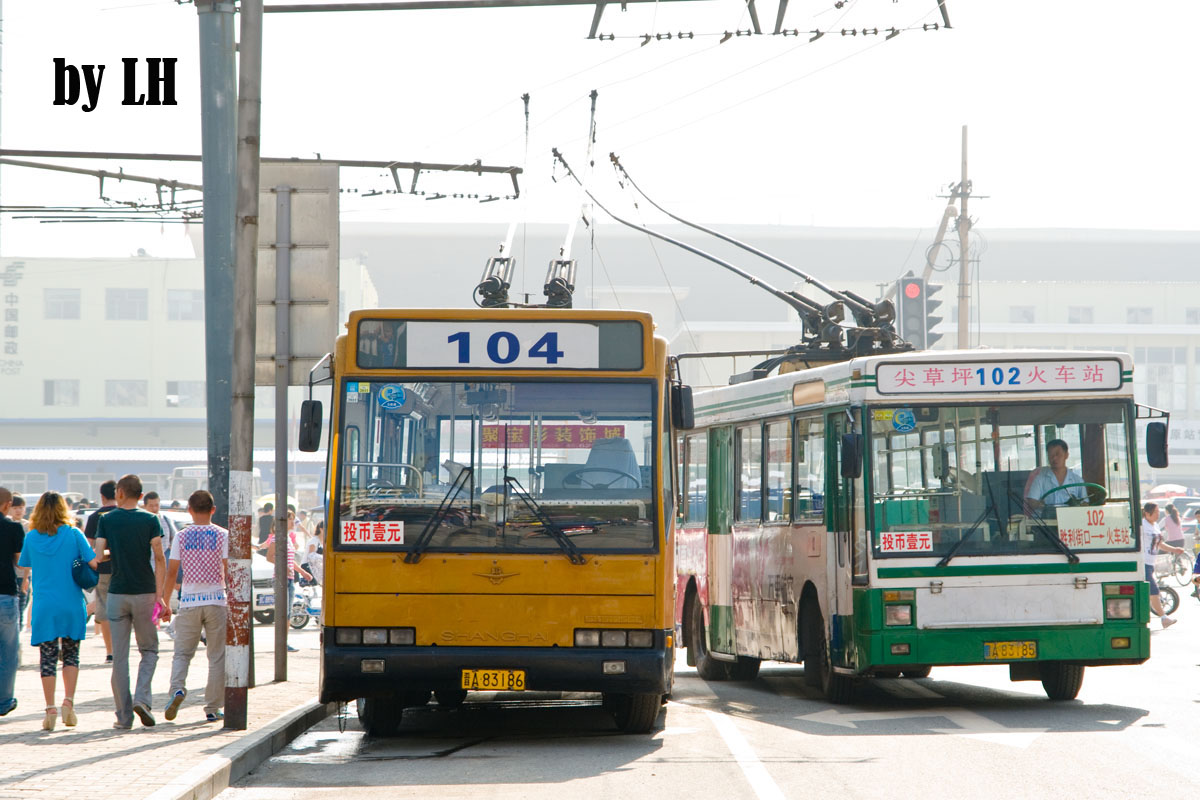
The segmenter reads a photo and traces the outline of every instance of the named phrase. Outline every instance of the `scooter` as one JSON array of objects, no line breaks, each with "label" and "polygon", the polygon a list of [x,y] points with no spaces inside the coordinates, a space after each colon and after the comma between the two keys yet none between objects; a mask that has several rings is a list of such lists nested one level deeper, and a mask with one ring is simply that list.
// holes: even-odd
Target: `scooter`
[{"label": "scooter", "polygon": [[289,622],[291,627],[298,630],[305,628],[311,619],[318,620],[321,612],[317,594],[317,589],[315,585],[301,585],[296,586]]}]

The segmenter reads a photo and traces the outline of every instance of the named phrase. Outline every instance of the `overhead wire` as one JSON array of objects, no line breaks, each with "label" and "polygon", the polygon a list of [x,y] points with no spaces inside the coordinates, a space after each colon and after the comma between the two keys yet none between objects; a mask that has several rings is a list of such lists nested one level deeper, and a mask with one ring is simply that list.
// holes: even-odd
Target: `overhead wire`
[{"label": "overhead wire", "polygon": [[[739,107],[773,93],[868,52],[891,40],[882,39],[870,45],[775,86],[762,92],[742,99],[732,104],[713,111],[669,129],[622,146],[625,151],[691,126]],[[909,28],[938,11],[934,8],[909,25]],[[652,111],[637,115],[639,117],[653,112]],[[795,52],[797,48],[793,48],[787,52]],[[655,110],[666,105],[661,103]]]}]

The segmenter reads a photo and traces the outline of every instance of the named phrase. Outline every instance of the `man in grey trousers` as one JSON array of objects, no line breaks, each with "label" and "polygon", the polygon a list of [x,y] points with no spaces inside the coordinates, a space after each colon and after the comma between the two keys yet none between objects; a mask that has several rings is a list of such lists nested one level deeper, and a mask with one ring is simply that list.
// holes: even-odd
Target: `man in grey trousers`
[{"label": "man in grey trousers", "polygon": [[[113,650],[113,666],[111,680],[117,718],[113,728],[130,730],[135,713],[144,726],[153,726],[151,683],[158,657],[158,637],[154,617],[156,603],[161,606],[161,619],[170,619],[170,608],[163,595],[163,582],[156,576],[166,577],[166,566],[159,523],[155,515],[136,507],[142,495],[142,485],[138,476],[129,474],[117,481],[116,493],[117,507],[99,520],[95,548],[97,552],[109,551],[112,571],[106,608],[111,630]],[[130,695],[129,652],[131,631],[136,640],[141,655],[134,694]]]},{"label": "man in grey trousers", "polygon": [[179,608],[175,621],[175,650],[171,673],[170,698],[164,716],[169,721],[174,720],[187,694],[186,681],[190,664],[203,631],[206,641],[208,668],[204,709],[207,722],[222,720],[226,680],[225,657],[227,618],[226,586],[228,570],[228,531],[211,521],[215,508],[212,495],[207,490],[197,490],[188,499],[188,511],[194,523],[176,533],[169,563],[164,593],[169,598],[174,591],[177,573],[183,572]]}]

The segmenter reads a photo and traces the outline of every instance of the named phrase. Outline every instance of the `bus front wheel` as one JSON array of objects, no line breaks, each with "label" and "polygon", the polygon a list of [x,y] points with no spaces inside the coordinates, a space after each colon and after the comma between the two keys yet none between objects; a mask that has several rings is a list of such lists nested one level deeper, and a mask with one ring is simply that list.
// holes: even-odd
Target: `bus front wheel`
[{"label": "bus front wheel", "polygon": [[642,693],[636,694],[623,694],[605,693],[604,698],[604,705],[611,713],[618,729],[625,733],[646,733],[652,729],[662,708],[662,695]]},{"label": "bus front wheel", "polygon": [[697,596],[692,595],[689,610],[689,648],[694,660],[699,677],[708,681],[720,681],[729,680],[731,676],[731,663],[719,661],[710,655],[707,645],[706,632],[701,605]]},{"label": "bus front wheel", "polygon": [[834,672],[830,659],[822,616],[815,602],[810,600],[804,604],[802,615],[802,632],[804,671],[806,684],[820,689],[827,700],[837,704],[849,702],[852,698],[855,685],[852,677]]},{"label": "bus front wheel", "polygon": [[1081,687],[1085,666],[1060,662],[1047,662],[1040,665],[1041,682],[1049,700],[1062,701],[1075,699]]}]

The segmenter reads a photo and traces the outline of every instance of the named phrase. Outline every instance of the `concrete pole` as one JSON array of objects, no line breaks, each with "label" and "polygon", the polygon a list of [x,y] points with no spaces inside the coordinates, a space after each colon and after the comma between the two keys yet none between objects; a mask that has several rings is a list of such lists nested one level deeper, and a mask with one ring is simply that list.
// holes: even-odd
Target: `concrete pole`
[{"label": "concrete pole", "polygon": [[236,264],[234,310],[234,355],[230,490],[230,532],[229,563],[230,574],[229,619],[227,634],[225,729],[246,730],[248,690],[253,684],[252,595],[252,539],[254,534],[253,451],[255,375],[257,262],[258,236],[262,33],[262,0],[241,0],[237,140]]},{"label": "concrete pole", "polygon": [[970,297],[970,267],[968,234],[970,225],[968,213],[968,200],[970,192],[968,176],[968,129],[965,124],[962,128],[961,163],[961,174],[958,192],[960,203],[960,211],[957,223],[960,248],[960,259],[958,305],[958,335],[957,346],[960,350],[969,348]]},{"label": "concrete pole", "polygon": [[288,438],[287,434],[288,412],[287,402],[290,379],[290,275],[292,186],[276,186],[276,236],[275,269],[276,275],[275,312],[275,392],[276,396],[275,439],[275,517],[277,533],[275,539],[275,681],[287,681],[287,637],[290,613],[287,594],[288,577],[287,564],[287,550],[290,534],[287,524],[288,504]]},{"label": "concrete pole", "polygon": [[204,225],[203,229],[205,294],[206,399],[209,487],[216,504],[215,523],[228,527],[233,345],[234,249],[236,102],[234,48],[234,3],[228,0],[196,0],[200,39],[202,160]]}]

